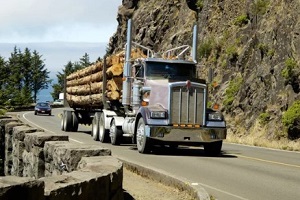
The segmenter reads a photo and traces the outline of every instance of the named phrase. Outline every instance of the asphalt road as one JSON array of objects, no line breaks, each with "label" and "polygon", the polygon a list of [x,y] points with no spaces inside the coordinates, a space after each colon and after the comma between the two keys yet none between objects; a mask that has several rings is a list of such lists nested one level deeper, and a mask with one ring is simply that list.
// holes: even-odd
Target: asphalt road
[{"label": "asphalt road", "polygon": [[120,146],[113,146],[110,144],[103,144],[93,140],[90,134],[91,127],[79,126],[78,132],[63,132],[60,128],[60,119],[57,115],[62,112],[62,109],[53,109],[53,116],[41,115],[35,116],[33,112],[26,112],[20,113],[20,117],[33,126],[36,126],[50,132],[69,135],[70,142],[94,144],[98,144],[111,149],[113,156],[159,171],[180,179],[191,185],[204,187],[209,194],[220,200],[243,200],[247,199],[256,200],[295,200],[300,199],[300,153],[287,151],[276,150],[225,143],[223,145],[222,154],[218,157],[206,157],[202,148],[193,148],[181,147],[177,149],[165,148],[159,147],[155,148],[151,154],[139,154],[134,145],[128,143]]}]

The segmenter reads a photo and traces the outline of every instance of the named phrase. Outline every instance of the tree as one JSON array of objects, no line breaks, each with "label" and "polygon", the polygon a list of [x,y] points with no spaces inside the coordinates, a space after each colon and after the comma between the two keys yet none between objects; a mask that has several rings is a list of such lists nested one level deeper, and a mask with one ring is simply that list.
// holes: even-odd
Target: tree
[{"label": "tree", "polygon": [[40,58],[42,58],[41,54],[40,56],[36,50],[33,53],[31,64],[32,70],[32,74],[31,91],[33,92],[33,96],[35,103],[36,101],[38,92],[43,89],[47,89],[48,88],[48,84],[51,84],[52,80],[49,79],[49,73],[50,73],[45,67],[44,61]]},{"label": "tree", "polygon": [[7,100],[7,95],[5,94],[5,90],[7,83],[7,69],[6,62],[3,57],[0,56],[0,73],[1,71],[0,76],[0,105],[3,105],[8,99]]},{"label": "tree", "polygon": [[7,64],[7,74],[6,74],[8,78],[7,80],[6,91],[7,98],[9,101],[9,105],[17,105],[20,103],[21,91],[23,85],[22,84],[22,77],[21,58],[21,52],[19,48],[19,51],[15,45],[13,52],[12,52]]},{"label": "tree", "polygon": [[13,51],[10,57],[7,62],[0,56],[0,72],[1,70],[0,79],[0,104],[10,106],[22,106],[33,102],[33,98],[36,102],[37,95],[40,90],[48,88],[48,84],[52,82],[49,79],[49,72],[45,67],[44,61],[40,58],[43,57],[35,50],[32,54],[29,48],[25,48],[24,53],[19,49],[15,46]]},{"label": "tree", "polygon": [[74,68],[74,64],[70,61],[63,67],[63,71],[58,73],[57,75],[58,83],[52,85],[53,91],[51,94],[52,98],[54,99],[58,99],[59,95],[59,93],[62,93],[64,91],[65,77],[66,76],[73,72]]},{"label": "tree", "polygon": [[91,65],[92,64],[90,61],[89,56],[86,52],[82,57],[79,62],[74,62],[74,63],[70,61],[63,67],[63,71],[62,72],[58,72],[57,77],[58,82],[57,83],[52,85],[53,91],[51,94],[52,98],[54,99],[58,99],[59,95],[59,93],[61,93],[64,91],[65,77],[74,72],[81,69]]},{"label": "tree", "polygon": [[89,56],[86,52],[82,57],[79,62],[80,66],[79,68],[84,68],[91,65],[92,63],[90,61]]},{"label": "tree", "polygon": [[21,90],[21,97],[20,101],[24,104],[27,104],[32,103],[31,87],[30,86],[32,82],[32,56],[30,50],[27,48],[26,47],[24,53],[22,53],[20,54],[21,64],[21,70],[23,77],[23,86]]}]

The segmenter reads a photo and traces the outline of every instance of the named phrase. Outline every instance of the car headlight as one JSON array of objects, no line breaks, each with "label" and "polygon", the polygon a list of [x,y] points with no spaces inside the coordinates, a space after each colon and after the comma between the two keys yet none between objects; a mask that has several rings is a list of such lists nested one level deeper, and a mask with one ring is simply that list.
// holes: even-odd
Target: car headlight
[{"label": "car headlight", "polygon": [[150,118],[161,119],[165,119],[166,117],[166,112],[164,111],[154,111],[150,112]]},{"label": "car headlight", "polygon": [[208,116],[208,120],[211,121],[222,121],[223,119],[223,118],[222,114],[218,112],[213,112],[215,113],[209,113]]}]

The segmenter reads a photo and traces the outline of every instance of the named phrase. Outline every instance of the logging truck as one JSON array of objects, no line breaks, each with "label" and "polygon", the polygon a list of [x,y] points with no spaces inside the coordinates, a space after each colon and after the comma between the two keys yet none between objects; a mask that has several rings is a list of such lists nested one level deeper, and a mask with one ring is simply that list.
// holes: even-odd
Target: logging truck
[{"label": "logging truck", "polygon": [[136,145],[139,153],[149,153],[154,145],[162,145],[175,148],[180,145],[191,146],[203,146],[206,154],[215,155],[220,153],[227,132],[226,123],[222,114],[218,110],[207,108],[208,100],[208,86],[205,80],[198,78],[196,70],[197,58],[197,24],[193,28],[193,46],[185,45],[171,49],[159,54],[146,47],[132,41],[131,30],[131,20],[128,20],[127,29],[127,41],[124,53],[104,58],[102,62],[73,73],[66,78],[66,100],[72,109],[63,111],[61,126],[62,131],[77,131],[79,123],[91,125],[91,135],[93,139],[102,142],[109,142],[113,145],[120,145],[127,137]]}]

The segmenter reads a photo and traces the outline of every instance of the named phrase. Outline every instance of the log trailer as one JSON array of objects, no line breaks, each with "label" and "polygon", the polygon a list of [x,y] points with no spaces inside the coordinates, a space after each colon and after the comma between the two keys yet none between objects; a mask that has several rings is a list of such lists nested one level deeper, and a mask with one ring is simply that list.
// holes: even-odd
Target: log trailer
[{"label": "log trailer", "polygon": [[[227,132],[226,123],[222,114],[218,111],[207,108],[208,88],[206,81],[197,78],[196,66],[197,62],[196,56],[197,42],[197,24],[193,28],[193,46],[185,45],[171,49],[165,52],[160,56],[150,49],[132,41],[131,31],[132,23],[130,18],[127,25],[127,42],[125,50],[125,57],[123,73],[122,94],[122,98],[113,101],[107,99],[105,94],[106,86],[106,77],[105,58],[104,61],[102,92],[101,96],[103,104],[99,106],[94,106],[91,103],[85,106],[79,106],[67,100],[73,110],[64,110],[60,128],[65,131],[77,131],[79,124],[85,124],[92,125],[92,129],[91,134],[94,140],[100,140],[100,142],[111,142],[112,145],[120,145],[125,137],[131,138],[132,142],[136,144],[139,153],[149,153],[154,145],[167,145],[171,147],[178,147],[178,145],[195,146],[203,146],[206,154],[213,155],[218,155],[221,151],[223,141],[226,137]],[[147,52],[147,57],[132,59],[130,54],[133,45]]]}]

